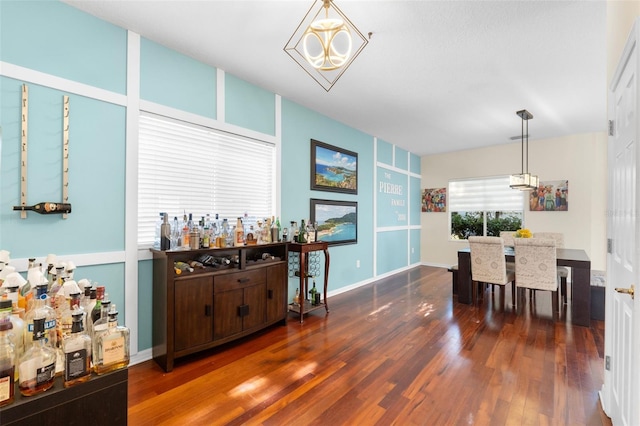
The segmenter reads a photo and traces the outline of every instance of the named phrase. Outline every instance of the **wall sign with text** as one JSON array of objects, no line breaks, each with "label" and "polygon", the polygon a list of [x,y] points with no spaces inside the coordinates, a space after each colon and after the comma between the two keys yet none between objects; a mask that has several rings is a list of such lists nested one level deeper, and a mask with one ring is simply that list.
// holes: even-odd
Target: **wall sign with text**
[{"label": "wall sign with text", "polygon": [[407,175],[381,167],[377,167],[377,174],[376,191],[377,201],[377,226],[381,227],[392,226],[406,226],[408,223],[408,194],[409,190],[407,180]]}]

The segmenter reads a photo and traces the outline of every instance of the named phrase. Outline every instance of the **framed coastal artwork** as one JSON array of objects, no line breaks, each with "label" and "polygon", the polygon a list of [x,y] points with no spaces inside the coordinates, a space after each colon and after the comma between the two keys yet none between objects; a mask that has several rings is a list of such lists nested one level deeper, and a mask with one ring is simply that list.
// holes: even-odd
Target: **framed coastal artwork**
[{"label": "framed coastal artwork", "polygon": [[446,188],[431,188],[427,189],[424,189],[422,195],[422,212],[446,212]]},{"label": "framed coastal artwork", "polygon": [[357,194],[357,163],[358,157],[357,153],[340,148],[312,139],[311,144],[311,190],[317,190],[337,192],[352,194]]},{"label": "framed coastal artwork", "polygon": [[357,243],[357,202],[339,201],[315,199],[310,199],[310,221],[317,224],[318,236],[318,240],[326,242],[330,245],[335,245],[352,244]]},{"label": "framed coastal artwork", "polygon": [[554,181],[539,181],[539,187],[530,192],[529,199],[529,203],[530,211],[568,211],[568,198],[569,194],[568,189],[568,180],[558,180]]}]

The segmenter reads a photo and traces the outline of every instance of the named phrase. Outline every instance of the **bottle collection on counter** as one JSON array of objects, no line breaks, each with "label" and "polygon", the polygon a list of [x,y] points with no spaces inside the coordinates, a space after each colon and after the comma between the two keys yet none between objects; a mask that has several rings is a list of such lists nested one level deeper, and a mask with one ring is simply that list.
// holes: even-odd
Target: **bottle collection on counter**
[{"label": "bottle collection on counter", "polygon": [[76,282],[73,277],[75,266],[72,262],[59,263],[55,255],[48,255],[44,264],[36,263],[36,258],[30,258],[26,279],[10,265],[9,252],[0,249],[0,407],[14,402],[16,387],[23,396],[32,396],[53,388],[56,376],[62,376],[64,388],[89,381],[92,373],[100,375],[129,365],[129,329],[118,324],[116,306],[110,302],[104,286],[82,279]]},{"label": "bottle collection on counter", "polygon": [[282,228],[279,219],[274,217],[257,220],[246,216],[235,218],[235,226],[226,218],[221,220],[217,213],[213,219],[208,214],[197,221],[193,220],[193,215],[184,213],[181,221],[176,215],[171,222],[168,213],[160,213],[156,226],[154,244],[153,248],[157,250],[183,250],[207,248],[221,248],[250,245],[265,244],[290,241],[300,243],[315,242],[317,238],[317,223],[312,223],[303,219],[299,228],[296,221],[292,221],[290,228]]}]

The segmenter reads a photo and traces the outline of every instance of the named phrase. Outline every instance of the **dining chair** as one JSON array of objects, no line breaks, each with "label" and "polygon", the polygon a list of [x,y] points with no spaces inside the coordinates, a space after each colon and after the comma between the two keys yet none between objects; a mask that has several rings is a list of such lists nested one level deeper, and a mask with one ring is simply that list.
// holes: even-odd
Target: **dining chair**
[{"label": "dining chair", "polygon": [[[521,290],[527,289],[536,290],[551,291],[552,295],[552,313],[555,321],[558,310],[558,279],[555,240],[551,239],[529,238],[520,238],[515,240],[516,282],[516,286],[519,292],[518,299],[524,301],[524,295]],[[518,303],[523,306],[521,302]]]},{"label": "dining chair", "polygon": [[[553,239],[556,244],[556,248],[564,248],[564,237],[563,233],[551,232],[537,232],[533,234],[533,238],[549,239]],[[569,268],[562,266],[557,267],[558,273],[560,280],[560,289],[563,302],[565,305],[567,302],[567,281],[569,272]]]},{"label": "dining chair", "polygon": [[513,247],[515,238],[516,231],[500,231],[500,237],[503,238],[505,246],[509,246]]},{"label": "dining chair", "polygon": [[501,295],[500,299],[504,301],[505,287],[507,283],[512,283],[512,305],[515,306],[515,292],[516,288],[515,279],[516,279],[514,270],[507,269],[504,251],[504,243],[502,238],[498,237],[490,237],[472,236],[468,239],[470,247],[471,264],[472,286],[472,299],[475,305],[478,297],[477,293],[479,283],[484,283],[501,286]]}]

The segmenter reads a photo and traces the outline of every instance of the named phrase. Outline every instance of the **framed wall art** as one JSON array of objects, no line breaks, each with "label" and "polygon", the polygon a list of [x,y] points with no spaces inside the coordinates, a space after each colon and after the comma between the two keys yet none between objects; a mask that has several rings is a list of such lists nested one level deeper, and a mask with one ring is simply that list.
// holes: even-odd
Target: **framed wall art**
[{"label": "framed wall art", "polygon": [[317,224],[318,236],[318,240],[326,242],[330,245],[353,244],[357,243],[357,202],[310,199],[310,221]]},{"label": "framed wall art", "polygon": [[446,212],[446,188],[431,188],[427,189],[424,189],[422,195],[422,212]]},{"label": "framed wall art", "polygon": [[568,180],[558,180],[556,181],[539,181],[539,187],[530,192],[529,199],[529,203],[530,211],[568,211]]},{"label": "framed wall art", "polygon": [[357,194],[357,161],[358,157],[357,153],[333,146],[323,142],[318,141],[311,139],[311,190],[317,190],[337,192],[352,194]]}]

